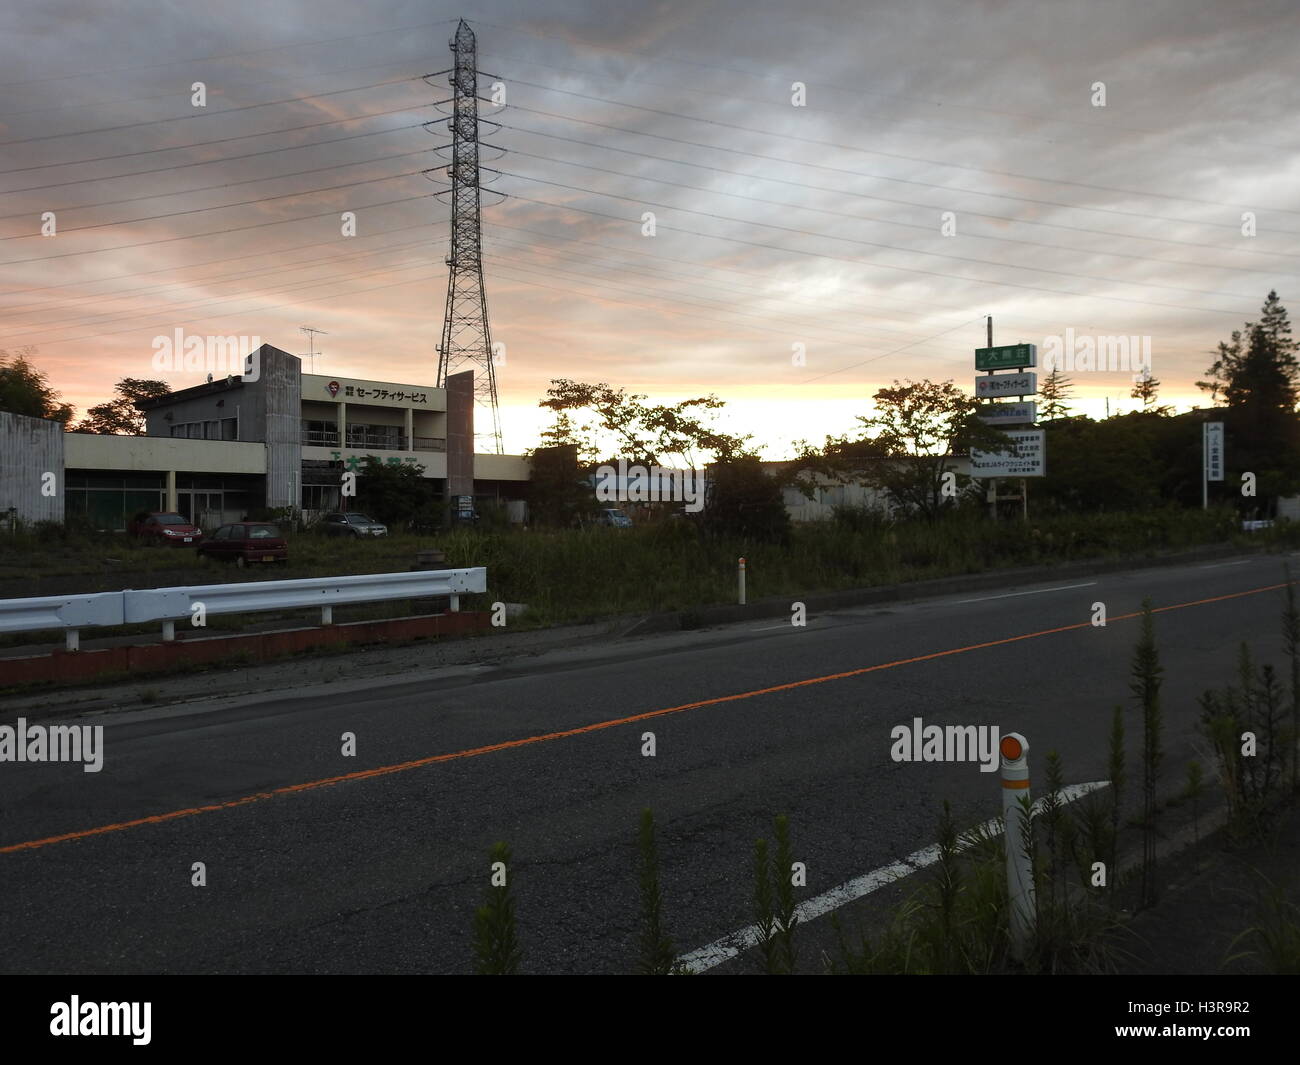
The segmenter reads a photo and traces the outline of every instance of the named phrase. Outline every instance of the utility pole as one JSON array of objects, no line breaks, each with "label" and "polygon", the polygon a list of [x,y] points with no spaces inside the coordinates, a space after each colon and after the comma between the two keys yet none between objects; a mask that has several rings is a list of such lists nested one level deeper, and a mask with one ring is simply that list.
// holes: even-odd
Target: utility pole
[{"label": "utility pole", "polygon": [[466,370],[474,370],[475,406],[487,409],[491,429],[474,434],[492,451],[503,453],[493,348],[486,302],[481,249],[481,208],[480,151],[475,34],[462,18],[449,45],[454,57],[454,67],[447,72],[453,91],[448,127],[451,133],[451,161],[444,169],[450,184],[451,229],[448,285],[436,385],[445,389],[448,376]]}]

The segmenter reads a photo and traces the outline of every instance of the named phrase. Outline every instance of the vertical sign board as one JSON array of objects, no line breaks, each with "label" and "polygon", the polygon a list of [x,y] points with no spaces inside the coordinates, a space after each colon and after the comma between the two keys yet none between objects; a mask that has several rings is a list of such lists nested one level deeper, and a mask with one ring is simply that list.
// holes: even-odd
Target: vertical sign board
[{"label": "vertical sign board", "polygon": [[1203,424],[1204,440],[1204,467],[1207,481],[1216,481],[1220,482],[1224,480],[1223,450],[1224,446],[1224,422],[1207,422]]},{"label": "vertical sign board", "polygon": [[977,478],[1024,478],[1045,476],[1045,430],[1008,430],[1005,435],[1012,441],[1012,452],[984,452],[974,448],[970,450],[971,476]]},{"label": "vertical sign board", "polygon": [[994,403],[981,406],[977,412],[979,419],[987,424],[999,425],[1016,424],[1033,424],[1036,420],[1036,401],[1026,402]]},{"label": "vertical sign board", "polygon": [[1037,367],[1037,345],[1027,343],[1006,346],[975,349],[976,370],[1023,369]]},{"label": "vertical sign board", "polygon": [[977,397],[983,399],[993,399],[1005,396],[1018,396],[1033,395],[1037,393],[1037,374],[1032,371],[1022,373],[977,375],[975,382]]}]

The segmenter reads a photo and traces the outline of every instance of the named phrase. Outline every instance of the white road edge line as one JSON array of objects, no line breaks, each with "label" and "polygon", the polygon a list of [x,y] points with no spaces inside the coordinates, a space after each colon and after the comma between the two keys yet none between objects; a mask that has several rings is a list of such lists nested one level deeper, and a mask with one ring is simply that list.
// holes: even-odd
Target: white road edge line
[{"label": "white road edge line", "polygon": [[1011,593],[1005,593],[997,595],[955,601],[952,605],[957,605],[1035,594],[1042,594],[1055,591],[1076,589],[1095,585],[1098,581],[1090,581],[1079,584]]},{"label": "white road edge line", "polygon": [[1203,565],[1197,568],[1218,568],[1226,566],[1232,566],[1244,564],[1248,564],[1255,559],[1247,559]]},{"label": "white road edge line", "polygon": [[[934,844],[892,863],[846,882],[798,905],[796,911],[800,924],[815,919],[937,862],[939,858],[939,846]],[[679,962],[696,973],[703,972],[735,957],[759,943],[759,928],[755,925],[750,925],[681,957]],[[1062,802],[1070,802],[1109,785],[1109,781],[1097,781],[1065,786],[1059,793]],[[994,818],[963,835],[958,845],[960,850],[969,846],[969,837],[987,834],[1000,834],[1002,830],[1001,818]],[[1043,800],[1039,798],[1034,805],[1035,815],[1041,811]]]}]

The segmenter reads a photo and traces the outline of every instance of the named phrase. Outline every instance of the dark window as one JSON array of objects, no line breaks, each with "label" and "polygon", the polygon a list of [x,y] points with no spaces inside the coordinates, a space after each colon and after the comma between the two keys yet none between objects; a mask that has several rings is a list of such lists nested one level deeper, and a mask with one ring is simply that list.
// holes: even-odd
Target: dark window
[{"label": "dark window", "polygon": [[229,526],[222,526],[215,532],[213,539],[220,540],[230,539],[232,528]]}]

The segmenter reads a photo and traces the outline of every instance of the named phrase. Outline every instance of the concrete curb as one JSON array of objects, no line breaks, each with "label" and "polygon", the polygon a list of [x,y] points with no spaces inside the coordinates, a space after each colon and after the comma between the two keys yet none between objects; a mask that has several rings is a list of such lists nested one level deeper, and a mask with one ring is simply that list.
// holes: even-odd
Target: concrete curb
[{"label": "concrete curb", "polygon": [[971,574],[801,596],[796,600],[789,597],[768,598],[741,606],[737,604],[705,606],[679,611],[653,614],[630,620],[625,618],[611,624],[610,634],[625,637],[682,630],[790,615],[792,601],[802,601],[809,614],[869,604],[917,600],[993,588],[1012,588],[1022,585],[1096,574],[1170,565],[1264,552],[1264,548],[1245,548],[1235,545],[1213,545],[1145,558],[1100,559],[1013,569],[1000,569]]}]

